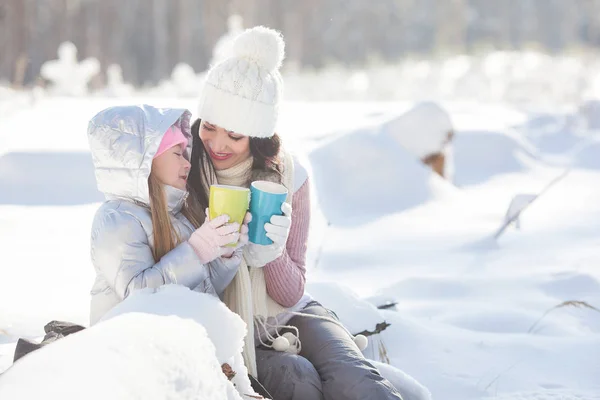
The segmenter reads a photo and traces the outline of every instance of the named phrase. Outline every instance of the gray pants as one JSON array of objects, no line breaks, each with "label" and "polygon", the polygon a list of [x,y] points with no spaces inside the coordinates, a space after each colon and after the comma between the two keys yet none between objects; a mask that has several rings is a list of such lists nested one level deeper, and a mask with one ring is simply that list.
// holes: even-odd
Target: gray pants
[{"label": "gray pants", "polygon": [[[300,354],[296,355],[259,347],[256,352],[258,379],[276,400],[401,400],[401,396],[385,378],[367,361],[346,331],[335,323],[308,317],[294,316],[288,324],[297,327],[302,345]],[[301,313],[323,316],[336,319],[335,315],[317,303],[313,301]]]}]

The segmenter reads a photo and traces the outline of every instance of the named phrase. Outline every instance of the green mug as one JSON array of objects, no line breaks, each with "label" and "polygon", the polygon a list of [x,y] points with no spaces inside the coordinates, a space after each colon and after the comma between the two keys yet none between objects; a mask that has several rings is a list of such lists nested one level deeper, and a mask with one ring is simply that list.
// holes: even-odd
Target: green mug
[{"label": "green mug", "polygon": [[[244,220],[247,211],[249,207],[250,195],[250,190],[244,187],[225,185],[211,185],[209,196],[209,217],[212,220],[221,215],[226,214],[230,217],[229,223],[237,222],[241,226]],[[232,243],[227,246],[235,246],[237,243]]]}]

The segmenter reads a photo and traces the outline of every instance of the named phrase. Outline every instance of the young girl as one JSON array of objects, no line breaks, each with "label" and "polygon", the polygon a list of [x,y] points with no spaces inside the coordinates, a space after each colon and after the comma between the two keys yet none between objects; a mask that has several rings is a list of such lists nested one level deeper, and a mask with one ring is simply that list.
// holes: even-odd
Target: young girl
[{"label": "young girl", "polygon": [[274,244],[263,246],[250,243],[245,247],[242,263],[235,278],[225,291],[223,300],[251,326],[255,324],[256,336],[248,335],[244,353],[246,366],[277,400],[300,400],[401,399],[400,395],[363,356],[352,335],[342,326],[333,313],[314,301],[305,292],[305,260],[310,217],[309,184],[306,170],[281,147],[281,140],[274,132],[282,95],[282,79],[278,70],[283,59],[284,41],[277,32],[263,27],[257,27],[244,32],[234,41],[232,57],[213,67],[208,73],[200,98],[197,120],[191,130],[195,137],[190,175],[190,184],[202,205],[206,207],[208,187],[213,183],[247,186],[254,180],[268,180],[281,183],[289,189],[288,199],[282,207],[283,216],[274,216],[264,227]]},{"label": "young girl", "polygon": [[[136,289],[149,287],[154,288],[171,283],[181,284],[197,291],[219,295],[232,280],[241,262],[241,248],[247,241],[247,218],[239,234],[240,225],[228,223],[228,215],[220,216],[211,221],[205,221],[204,213],[192,196],[188,195],[187,180],[190,169],[191,134],[190,129],[190,112],[182,109],[159,109],[146,105],[108,108],[95,116],[89,123],[88,136],[99,190],[106,195],[107,201],[101,205],[94,218],[91,237],[91,258],[97,275],[91,293],[91,324],[96,323],[106,312]],[[223,246],[238,241],[236,248]]]}]

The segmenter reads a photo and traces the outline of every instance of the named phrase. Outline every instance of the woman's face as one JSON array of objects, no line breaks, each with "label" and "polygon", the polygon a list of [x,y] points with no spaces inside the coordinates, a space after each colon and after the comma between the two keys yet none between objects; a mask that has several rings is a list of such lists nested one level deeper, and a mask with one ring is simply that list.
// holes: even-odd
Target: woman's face
[{"label": "woman's face", "polygon": [[216,170],[222,170],[230,168],[246,160],[250,155],[250,142],[249,137],[226,130],[216,125],[212,124],[208,121],[202,121],[200,128],[199,135],[214,165]]},{"label": "woman's face", "polygon": [[177,145],[169,149],[153,160],[152,165],[152,172],[160,182],[166,185],[172,186],[181,190],[186,190],[187,179],[191,165],[184,155],[184,145]]}]

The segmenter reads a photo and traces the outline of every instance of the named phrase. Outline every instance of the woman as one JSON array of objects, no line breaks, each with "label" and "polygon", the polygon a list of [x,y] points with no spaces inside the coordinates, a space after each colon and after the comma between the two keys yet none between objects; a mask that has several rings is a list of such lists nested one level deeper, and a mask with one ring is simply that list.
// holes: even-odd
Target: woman
[{"label": "woman", "polygon": [[273,217],[264,227],[274,244],[263,246],[250,243],[245,247],[242,263],[232,283],[226,288],[223,298],[226,304],[256,330],[255,339],[261,345],[255,348],[254,336],[248,334],[244,353],[246,366],[277,400],[348,399],[401,399],[400,395],[363,356],[353,338],[332,313],[313,300],[305,291],[305,262],[310,216],[309,180],[305,169],[282,148],[281,139],[274,132],[282,95],[282,79],[278,70],[283,59],[284,41],[278,32],[263,27],[256,27],[241,34],[233,43],[233,55],[215,66],[209,71],[200,97],[197,120],[192,127],[194,138],[190,183],[202,207],[206,207],[208,188],[212,183],[247,186],[254,180],[268,180],[281,183],[288,188],[288,198],[282,207],[282,215]]}]

